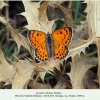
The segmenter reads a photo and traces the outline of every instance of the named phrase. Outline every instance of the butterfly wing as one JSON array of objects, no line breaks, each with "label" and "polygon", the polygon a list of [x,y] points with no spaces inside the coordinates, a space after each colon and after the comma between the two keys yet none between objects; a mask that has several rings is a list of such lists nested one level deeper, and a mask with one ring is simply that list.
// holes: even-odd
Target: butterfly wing
[{"label": "butterfly wing", "polygon": [[38,59],[42,61],[46,61],[49,60],[48,49],[47,51],[48,47],[47,49],[46,38],[46,34],[43,32],[34,30],[30,30],[32,31],[29,31],[28,38],[30,42],[30,43],[35,49],[35,54]]},{"label": "butterfly wing", "polygon": [[54,51],[54,59],[61,59],[65,58],[68,53],[68,48],[67,47],[70,42],[72,35],[72,28],[71,27],[67,27],[65,28],[59,29],[52,33],[52,37],[54,41],[53,43]]}]

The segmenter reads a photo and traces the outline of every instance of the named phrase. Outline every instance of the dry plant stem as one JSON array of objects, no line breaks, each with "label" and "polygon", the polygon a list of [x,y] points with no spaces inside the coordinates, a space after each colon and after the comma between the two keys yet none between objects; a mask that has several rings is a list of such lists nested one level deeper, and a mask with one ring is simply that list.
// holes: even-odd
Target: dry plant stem
[{"label": "dry plant stem", "polygon": [[24,54],[19,54],[17,57],[20,59],[24,57],[26,57],[30,54],[26,53],[22,53]]},{"label": "dry plant stem", "polygon": [[97,50],[94,51],[90,53],[86,54],[84,55],[88,57],[95,55],[97,52]]},{"label": "dry plant stem", "polygon": [[72,6],[72,1],[69,1],[68,9],[69,8],[73,7]]}]

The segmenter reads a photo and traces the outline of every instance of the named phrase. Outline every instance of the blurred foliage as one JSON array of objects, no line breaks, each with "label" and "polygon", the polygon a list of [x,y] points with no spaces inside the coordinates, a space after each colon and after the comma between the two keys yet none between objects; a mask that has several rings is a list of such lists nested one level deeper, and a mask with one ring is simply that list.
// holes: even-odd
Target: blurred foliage
[{"label": "blurred foliage", "polygon": [[80,21],[85,21],[86,19],[86,13],[83,11],[85,10],[87,5],[86,4],[79,1],[73,1],[72,3],[72,7],[70,7],[74,10],[73,13],[73,18],[75,22],[75,24],[80,24]]}]

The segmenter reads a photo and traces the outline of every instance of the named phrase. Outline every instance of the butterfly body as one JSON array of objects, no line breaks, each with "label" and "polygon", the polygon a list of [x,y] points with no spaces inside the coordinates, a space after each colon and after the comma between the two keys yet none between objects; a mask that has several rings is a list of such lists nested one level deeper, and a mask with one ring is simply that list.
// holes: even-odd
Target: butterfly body
[{"label": "butterfly body", "polygon": [[29,31],[28,36],[29,41],[31,45],[31,46],[35,48],[35,55],[38,60],[43,61],[48,61],[51,59],[49,58],[59,59],[60,59],[60,60],[65,58],[68,53],[68,49],[67,47],[71,39],[72,35],[72,29],[71,27],[67,27],[65,28],[59,29],[55,31],[51,34],[47,34],[47,36],[45,33],[40,31],[34,30]]},{"label": "butterfly body", "polygon": [[52,58],[54,54],[53,53],[53,44],[52,46],[53,40],[50,34],[47,34],[47,37],[46,42],[48,50],[49,58]]}]

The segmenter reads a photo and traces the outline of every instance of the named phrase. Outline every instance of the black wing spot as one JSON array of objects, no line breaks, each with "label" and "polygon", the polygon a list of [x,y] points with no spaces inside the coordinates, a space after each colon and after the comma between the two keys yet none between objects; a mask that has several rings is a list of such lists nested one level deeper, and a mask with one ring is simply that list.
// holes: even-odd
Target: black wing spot
[{"label": "black wing spot", "polygon": [[57,52],[60,53],[60,51]]},{"label": "black wing spot", "polygon": [[60,33],[61,34],[62,34],[61,30]]},{"label": "black wing spot", "polygon": [[39,35],[42,36],[42,34]]},{"label": "black wing spot", "polygon": [[60,44],[58,44],[58,47],[60,47]]},{"label": "black wing spot", "polygon": [[43,46],[40,47],[43,49]]},{"label": "black wing spot", "polygon": [[67,43],[67,41],[64,42]]},{"label": "black wing spot", "polygon": [[40,60],[43,61],[43,59]]},{"label": "black wing spot", "polygon": [[42,59],[40,58],[39,58],[40,60]]},{"label": "black wing spot", "polygon": [[[36,44],[33,45],[36,46]],[[32,41],[32,43],[33,43],[33,42]]]},{"label": "black wing spot", "polygon": [[63,36],[66,37],[66,35]]},{"label": "black wing spot", "polygon": [[59,57],[55,57],[58,59],[59,59]]},{"label": "black wing spot", "polygon": [[57,34],[58,34],[58,33],[57,32]]},{"label": "black wing spot", "polygon": [[37,36],[39,36],[39,33],[37,33]]},{"label": "black wing spot", "polygon": [[64,29],[66,32],[66,34],[68,34],[68,30]]},{"label": "black wing spot", "polygon": [[32,38],[29,39],[32,41]]},{"label": "black wing spot", "polygon": [[31,39],[31,36],[28,37]]},{"label": "black wing spot", "polygon": [[70,38],[67,39],[70,40]]},{"label": "black wing spot", "polygon": [[37,42],[38,44],[40,43],[38,42]]},{"label": "black wing spot", "polygon": [[47,58],[44,59],[47,60]]}]

